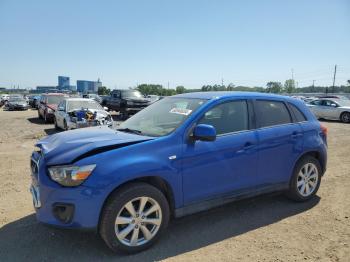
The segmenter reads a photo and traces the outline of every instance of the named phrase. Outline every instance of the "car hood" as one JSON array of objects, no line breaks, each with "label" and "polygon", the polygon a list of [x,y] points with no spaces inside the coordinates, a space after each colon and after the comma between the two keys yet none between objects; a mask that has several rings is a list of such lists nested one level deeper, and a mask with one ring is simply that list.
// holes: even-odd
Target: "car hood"
[{"label": "car hood", "polygon": [[137,102],[141,103],[139,102],[145,103],[149,103],[149,100],[145,98],[139,98],[125,97],[124,100],[133,102]]},{"label": "car hood", "polygon": [[48,166],[57,165],[70,164],[87,156],[101,152],[111,150],[130,145],[153,139],[152,137],[142,136],[130,133],[120,132],[104,126],[99,126],[97,127],[93,127],[62,132],[47,137],[39,141],[36,146],[40,148],[46,163]]},{"label": "car hood", "polygon": [[10,102],[11,105],[16,105],[25,106],[28,104],[24,101],[22,102]]}]

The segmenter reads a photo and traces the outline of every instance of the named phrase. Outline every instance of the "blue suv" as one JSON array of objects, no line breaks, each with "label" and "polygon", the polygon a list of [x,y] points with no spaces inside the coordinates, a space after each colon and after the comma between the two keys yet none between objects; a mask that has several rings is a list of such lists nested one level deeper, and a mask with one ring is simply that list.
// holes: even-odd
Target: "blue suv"
[{"label": "blue suv", "polygon": [[49,136],[38,142],[31,158],[32,183],[31,188],[37,219],[43,223],[70,228],[96,228],[112,251],[137,252],[150,247],[166,228],[171,217],[179,217],[201,211],[239,199],[276,191],[284,192],[290,198],[297,201],[307,201],[316,194],[326,168],[327,156],[327,129],[320,124],[302,101],[282,96],[258,93],[232,92],[198,92],[167,97],[151,105],[124,122],[116,130],[104,126],[64,132]]}]

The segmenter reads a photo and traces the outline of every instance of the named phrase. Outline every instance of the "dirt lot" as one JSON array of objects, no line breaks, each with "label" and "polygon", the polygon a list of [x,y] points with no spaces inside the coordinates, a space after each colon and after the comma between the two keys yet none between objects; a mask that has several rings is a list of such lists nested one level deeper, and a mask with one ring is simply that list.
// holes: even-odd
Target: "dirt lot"
[{"label": "dirt lot", "polygon": [[105,246],[101,239],[92,232],[75,231],[49,228],[36,222],[33,210],[31,196],[28,190],[30,182],[29,159],[34,143],[41,137],[55,132],[52,125],[47,125],[38,120],[36,111],[16,112],[8,112],[0,110],[0,261],[21,261],[25,260],[46,261],[62,260],[67,261],[98,261],[102,260],[149,261],[167,260],[188,261],[335,261],[350,261],[350,125],[334,122],[324,122],[329,129],[329,157],[328,168],[317,197],[309,203],[294,203],[279,195],[270,195],[234,203],[203,213],[173,221],[169,229],[158,244],[148,251],[132,256],[119,256],[112,253]]}]

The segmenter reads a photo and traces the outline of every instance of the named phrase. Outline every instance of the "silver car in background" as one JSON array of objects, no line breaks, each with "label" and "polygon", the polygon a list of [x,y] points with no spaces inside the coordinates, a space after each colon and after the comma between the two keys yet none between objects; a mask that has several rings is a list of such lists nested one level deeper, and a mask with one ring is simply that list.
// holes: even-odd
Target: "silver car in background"
[{"label": "silver car in background", "polygon": [[316,99],[308,103],[307,105],[313,113],[314,113],[316,117],[320,119],[339,120],[345,123],[350,123],[350,100],[342,99],[337,99],[326,98],[322,99]]},{"label": "silver car in background", "polygon": [[113,120],[110,114],[98,103],[95,100],[83,98],[66,98],[58,105],[57,109],[54,114],[54,121],[56,129],[61,129],[66,130],[86,127],[106,125],[112,128],[113,124]]}]

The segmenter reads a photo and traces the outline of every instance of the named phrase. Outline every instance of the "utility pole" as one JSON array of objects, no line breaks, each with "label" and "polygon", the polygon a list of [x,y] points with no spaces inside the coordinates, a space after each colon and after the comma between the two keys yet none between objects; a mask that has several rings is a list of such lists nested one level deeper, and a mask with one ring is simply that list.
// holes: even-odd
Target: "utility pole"
[{"label": "utility pole", "polygon": [[224,86],[224,81],[222,77],[221,81],[221,85]]},{"label": "utility pole", "polygon": [[292,79],[294,82],[294,71],[292,67],[291,71],[292,75]]},{"label": "utility pole", "polygon": [[333,82],[332,91],[334,94],[335,85],[336,73],[337,69],[337,65],[335,65],[334,71]]},{"label": "utility pole", "polygon": [[313,80],[312,88],[312,92],[315,92],[315,80]]},{"label": "utility pole", "polygon": [[169,80],[167,83],[167,89],[169,89]]}]

